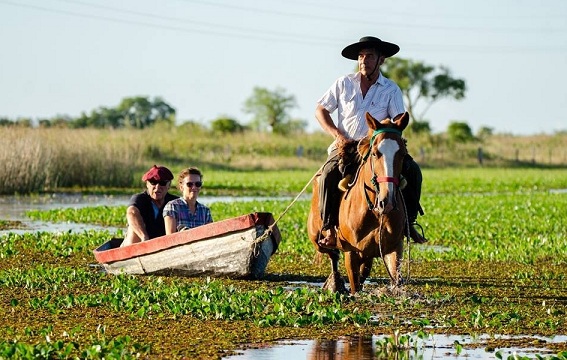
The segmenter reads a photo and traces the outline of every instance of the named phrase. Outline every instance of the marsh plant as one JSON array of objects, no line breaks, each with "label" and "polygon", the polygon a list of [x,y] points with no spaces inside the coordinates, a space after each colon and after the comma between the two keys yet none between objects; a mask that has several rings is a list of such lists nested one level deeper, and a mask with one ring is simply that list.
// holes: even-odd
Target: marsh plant
[{"label": "marsh plant", "polygon": [[82,188],[99,186],[108,187],[126,187],[132,184],[133,165],[138,162],[138,151],[127,142],[122,141],[120,133],[109,131],[103,132],[90,129],[86,130],[39,129],[25,128],[0,128],[0,134],[3,150],[0,154],[0,162],[2,166],[0,173],[0,194],[27,193],[34,193],[46,191],[55,191],[61,188]]},{"label": "marsh plant", "polygon": [[[147,129],[88,129],[0,127],[0,138],[2,142],[0,181],[0,194],[23,194],[56,191],[61,189],[130,188],[138,185],[141,174],[156,162],[178,171],[190,165],[201,167],[207,173],[216,170],[225,170],[234,172],[306,170],[315,172],[325,160],[328,147],[332,139],[322,132],[300,133],[289,136],[271,133],[249,131],[234,133],[219,133],[194,123],[187,123],[176,126],[164,122]],[[558,167],[567,165],[566,134],[544,135],[521,137],[501,135],[476,139],[472,142],[452,143],[443,135],[415,134],[408,133],[408,146],[413,157],[424,167],[446,167],[509,166],[524,167],[529,166]],[[483,162],[479,164],[478,156],[479,148],[483,149]]]},{"label": "marsh plant", "polygon": [[[270,211],[277,217],[283,240],[269,262],[264,279],[250,280],[200,277],[111,275],[101,272],[91,251],[118,233],[111,231],[57,232],[41,231],[0,235],[0,357],[27,358],[114,358],[171,358],[218,359],[237,349],[260,346],[281,339],[334,339],[347,335],[387,335],[376,347],[388,356],[411,357],[419,348],[422,334],[491,334],[555,336],[567,334],[566,271],[567,235],[567,193],[552,190],[567,188],[567,169],[484,169],[425,169],[423,205],[427,215],[420,219],[429,238],[427,245],[405,244],[412,255],[404,258],[404,267],[411,260],[411,271],[402,295],[378,294],[374,291],[387,284],[388,276],[379,260],[375,262],[371,275],[360,294],[352,297],[321,291],[321,284],[331,271],[328,261],[317,257],[306,233],[306,219],[310,203],[308,199],[301,199],[288,208],[291,199],[216,202],[209,204],[216,221],[256,211]],[[207,185],[221,188],[224,180],[232,193],[246,192],[248,181],[254,193],[274,195],[299,191],[311,177],[311,171],[270,172],[253,172],[254,177],[237,172],[229,176],[224,168],[220,173],[212,171],[206,174]],[[125,206],[101,206],[28,212],[30,217],[44,221],[90,223],[114,226],[125,226]],[[511,344],[496,338],[489,344],[492,349],[509,347],[528,348],[533,347],[533,337]],[[567,347],[564,341],[545,344],[557,359],[565,360]],[[471,344],[456,343],[452,346],[457,353]]]}]

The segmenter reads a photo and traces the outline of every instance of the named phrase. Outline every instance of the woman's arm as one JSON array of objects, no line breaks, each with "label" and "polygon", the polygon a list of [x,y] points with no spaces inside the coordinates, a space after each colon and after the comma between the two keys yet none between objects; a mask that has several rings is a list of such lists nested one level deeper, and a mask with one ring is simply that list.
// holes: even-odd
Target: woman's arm
[{"label": "woman's arm", "polygon": [[168,235],[176,232],[177,230],[176,226],[177,226],[175,217],[170,216],[165,216],[164,219],[165,229],[166,235]]}]

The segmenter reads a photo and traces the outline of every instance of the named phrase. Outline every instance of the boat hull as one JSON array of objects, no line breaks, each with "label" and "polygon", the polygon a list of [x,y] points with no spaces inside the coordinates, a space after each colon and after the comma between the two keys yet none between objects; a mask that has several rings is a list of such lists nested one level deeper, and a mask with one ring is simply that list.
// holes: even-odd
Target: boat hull
[{"label": "boat hull", "polygon": [[93,251],[98,262],[111,274],[146,274],[196,276],[205,275],[238,278],[262,278],[270,258],[277,250],[281,237],[271,213],[253,213],[234,218],[211,223],[195,228],[160,237],[144,242],[121,247],[122,239],[112,239]]}]

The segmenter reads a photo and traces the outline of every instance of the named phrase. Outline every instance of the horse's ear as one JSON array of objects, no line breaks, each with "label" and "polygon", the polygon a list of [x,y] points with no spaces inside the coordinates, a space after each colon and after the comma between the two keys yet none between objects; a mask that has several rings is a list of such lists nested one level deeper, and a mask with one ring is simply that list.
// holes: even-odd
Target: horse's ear
[{"label": "horse's ear", "polygon": [[399,114],[394,118],[393,123],[398,127],[400,131],[402,131],[406,128],[409,123],[409,114],[408,112],[404,112],[404,113]]},{"label": "horse's ear", "polygon": [[373,117],[372,116],[369,112],[366,112],[366,121],[370,129],[374,130],[378,129],[381,124],[380,123],[380,122]]}]

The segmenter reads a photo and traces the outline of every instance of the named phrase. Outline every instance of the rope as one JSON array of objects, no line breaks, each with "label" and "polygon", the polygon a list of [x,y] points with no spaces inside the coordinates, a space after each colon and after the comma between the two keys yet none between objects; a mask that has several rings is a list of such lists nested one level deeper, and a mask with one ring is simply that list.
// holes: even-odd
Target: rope
[{"label": "rope", "polygon": [[307,182],[303,188],[286,208],[278,217],[274,222],[274,223],[270,225],[263,235],[258,238],[257,241],[263,241],[266,237],[270,236],[273,230],[273,228],[279,221],[287,212],[304,192],[305,192],[308,187],[323,168],[329,161],[328,159],[313,175],[309,181]]},{"label": "rope", "polygon": [[402,200],[403,208],[406,220],[404,226],[405,224],[406,230],[406,244],[408,260],[407,267],[407,281],[409,282],[411,274],[410,271],[411,258],[411,254],[410,247],[411,249],[410,240],[410,227],[406,204],[405,205],[405,200],[401,189],[398,186],[398,189],[400,196]]}]

